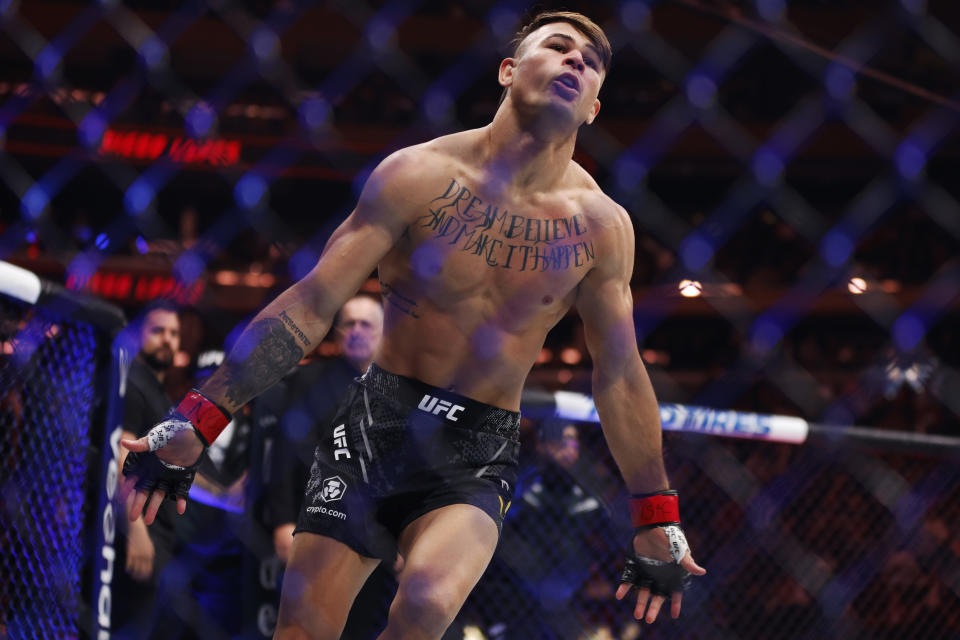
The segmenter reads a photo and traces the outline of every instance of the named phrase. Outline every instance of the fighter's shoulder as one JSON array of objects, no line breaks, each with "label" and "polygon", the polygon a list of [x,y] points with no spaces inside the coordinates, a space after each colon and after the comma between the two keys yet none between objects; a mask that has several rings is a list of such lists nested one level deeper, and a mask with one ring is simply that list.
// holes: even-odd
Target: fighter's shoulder
[{"label": "fighter's shoulder", "polygon": [[427,187],[431,177],[435,177],[442,182],[449,177],[450,169],[463,162],[464,150],[470,143],[469,135],[465,132],[440,137],[418,144],[402,148],[392,153],[382,160],[370,176],[369,186],[375,187],[373,191],[401,189],[414,192]]},{"label": "fighter's shoulder", "polygon": [[629,214],[625,209],[602,190],[593,178],[579,165],[572,162],[570,177],[570,184],[576,194],[578,206],[591,226],[620,233],[628,231],[632,235],[632,224]]}]

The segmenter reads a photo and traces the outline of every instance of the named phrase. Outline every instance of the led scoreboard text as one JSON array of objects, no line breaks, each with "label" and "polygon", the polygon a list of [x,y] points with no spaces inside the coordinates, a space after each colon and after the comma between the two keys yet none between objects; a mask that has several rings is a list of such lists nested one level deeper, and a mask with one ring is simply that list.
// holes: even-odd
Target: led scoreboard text
[{"label": "led scoreboard text", "polygon": [[161,133],[136,130],[118,130],[108,129],[104,134],[98,150],[99,155],[119,157],[126,159],[152,161],[164,156],[176,164],[203,164],[220,167],[231,166],[239,163],[242,146],[240,141],[214,138],[198,139],[181,136],[172,136]]}]

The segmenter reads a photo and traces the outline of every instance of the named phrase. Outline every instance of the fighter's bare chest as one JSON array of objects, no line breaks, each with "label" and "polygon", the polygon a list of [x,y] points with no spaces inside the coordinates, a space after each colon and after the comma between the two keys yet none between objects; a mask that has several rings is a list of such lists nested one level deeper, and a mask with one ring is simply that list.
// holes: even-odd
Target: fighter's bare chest
[{"label": "fighter's bare chest", "polygon": [[596,259],[596,242],[587,217],[574,200],[557,196],[537,199],[533,202],[515,198],[495,198],[473,188],[465,179],[450,178],[443,189],[424,201],[409,227],[410,265],[419,277],[428,277],[441,269],[466,269],[488,273],[492,270],[502,271],[504,275],[543,272],[565,279],[573,278],[577,281]]}]

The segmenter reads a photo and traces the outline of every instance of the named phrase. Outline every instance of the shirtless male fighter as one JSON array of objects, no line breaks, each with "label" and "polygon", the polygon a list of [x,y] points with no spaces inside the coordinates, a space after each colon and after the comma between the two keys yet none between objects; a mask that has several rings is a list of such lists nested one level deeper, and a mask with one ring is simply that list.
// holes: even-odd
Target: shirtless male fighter
[{"label": "shirtless male fighter", "polygon": [[332,235],[315,268],[256,315],[225,362],[200,389],[190,392],[173,415],[142,438],[123,442],[133,453],[125,470],[130,516],[145,512],[149,522],[166,494],[176,498],[181,513],[197,459],[228,421],[228,415],[288,372],[329,330],[335,313],[376,268],[386,302],[385,337],[370,369],[354,385],[317,448],[285,580],[277,632],[279,638],[338,638],[355,596],[378,562],[402,557],[399,585],[382,638],[440,638],[491,560],[514,488],[521,390],[551,327],[575,304],[582,319],[593,364],[593,396],[610,449],[631,494],[631,514],[636,530],[617,598],[639,586],[635,616],[652,623],[668,597],[674,618],[680,614],[683,585],[690,576],[706,573],[692,558],[680,528],[676,493],[670,490],[663,463],[658,405],[636,344],[630,283],[635,239],[630,218],[572,158],[579,126],[593,122],[601,108],[597,95],[610,63],[610,46],[600,27],[580,14],[556,12],[537,15],[519,34],[514,56],[500,62],[498,80],[507,92],[491,124],[399,150],[382,161],[369,178],[353,212]]}]

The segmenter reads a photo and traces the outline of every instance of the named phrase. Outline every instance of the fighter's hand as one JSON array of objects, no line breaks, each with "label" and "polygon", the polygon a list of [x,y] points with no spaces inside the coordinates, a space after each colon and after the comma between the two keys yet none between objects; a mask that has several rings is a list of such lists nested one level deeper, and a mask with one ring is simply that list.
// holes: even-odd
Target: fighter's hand
[{"label": "fighter's hand", "polygon": [[230,414],[198,390],[191,389],[169,417],[155,426],[143,437],[136,440],[121,440],[122,445],[130,451],[123,466],[124,482],[122,490],[130,521],[135,520],[147,504],[144,522],[151,524],[164,497],[176,500],[178,513],[183,514],[186,508],[186,498],[198,467],[204,448],[214,441],[231,420]]},{"label": "fighter's hand", "polygon": [[681,528],[675,525],[651,527],[637,531],[628,552],[625,566],[616,595],[617,600],[623,599],[634,588],[639,589],[634,614],[635,619],[651,623],[655,621],[663,604],[668,598],[671,602],[671,616],[676,619],[680,615],[683,591],[689,582],[691,575],[702,576],[707,571],[694,561]]},{"label": "fighter's hand", "polygon": [[120,443],[130,451],[126,458],[123,468],[124,479],[122,494],[125,498],[128,518],[133,521],[142,513],[147,524],[151,525],[165,496],[176,500],[178,513],[183,514],[186,508],[186,498],[195,475],[204,446],[193,425],[181,415],[175,413],[152,428],[145,436],[135,440],[123,439]]}]

